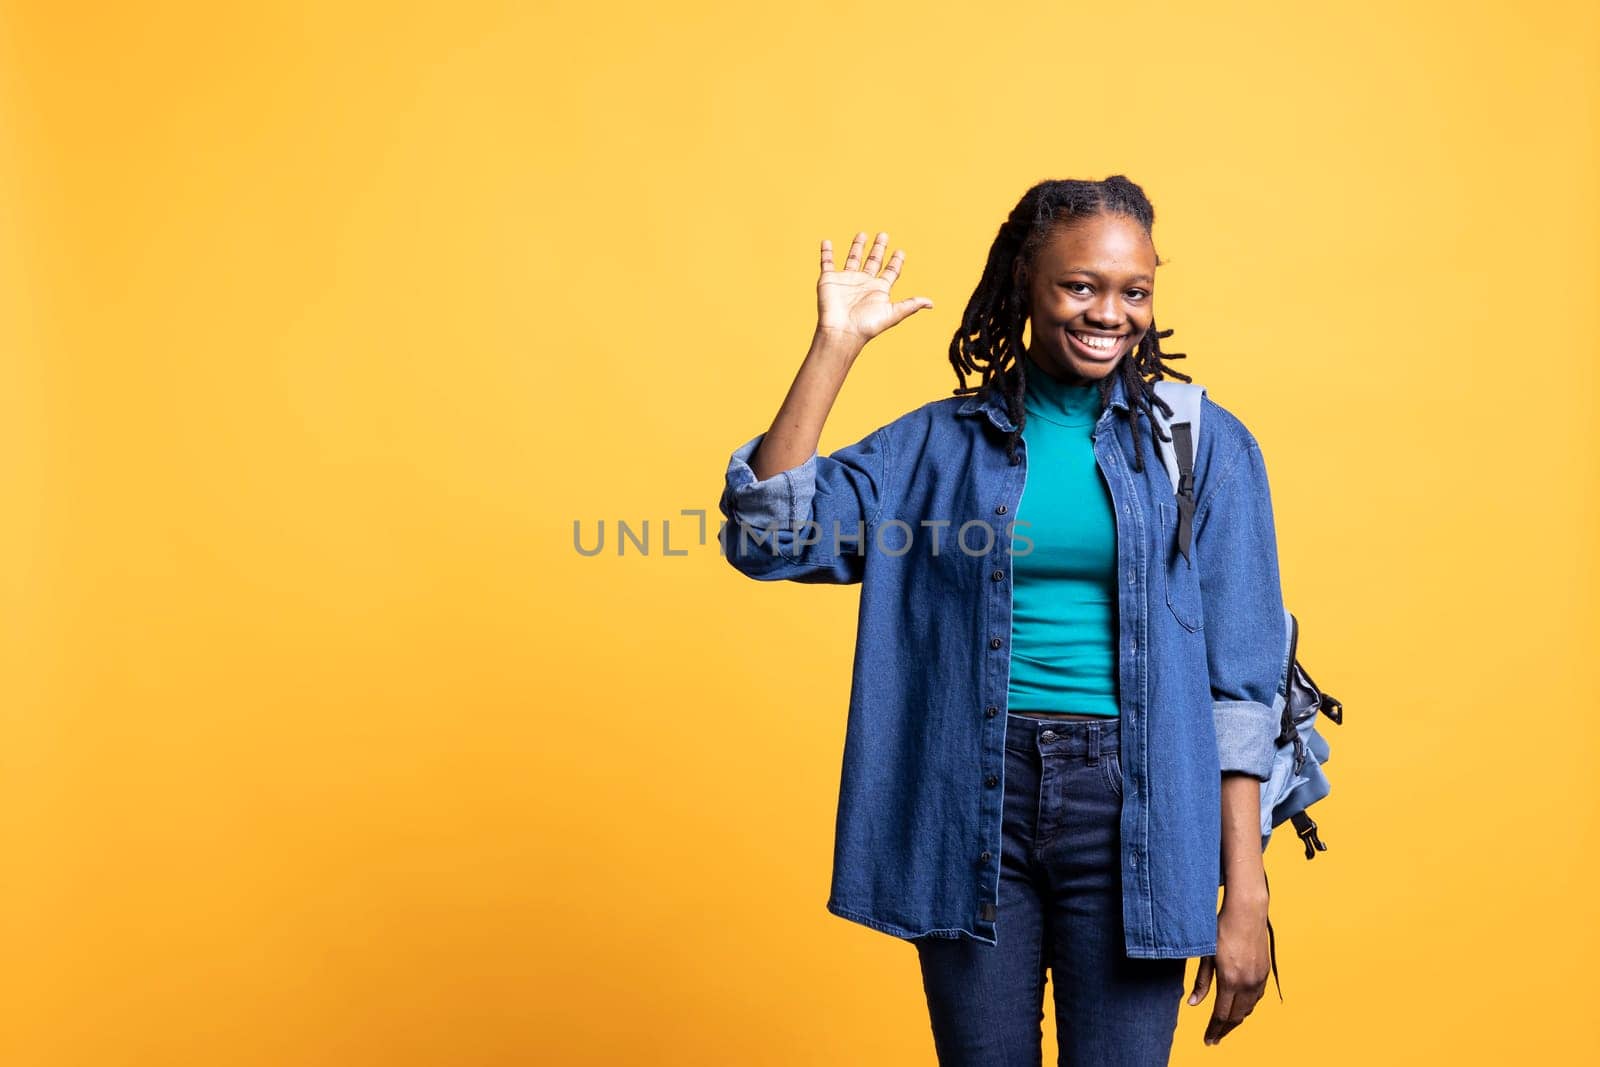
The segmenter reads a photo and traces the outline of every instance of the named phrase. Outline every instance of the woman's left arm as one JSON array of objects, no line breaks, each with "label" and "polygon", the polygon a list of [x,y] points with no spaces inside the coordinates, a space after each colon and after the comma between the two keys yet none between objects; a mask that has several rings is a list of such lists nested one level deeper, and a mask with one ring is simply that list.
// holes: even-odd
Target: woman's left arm
[{"label": "woman's left arm", "polygon": [[1189,1004],[1202,1002],[1215,972],[1219,989],[1204,1041],[1213,1045],[1248,1016],[1264,993],[1269,971],[1268,901],[1260,832],[1260,784],[1270,776],[1282,708],[1279,686],[1284,669],[1283,610],[1273,512],[1264,461],[1255,440],[1246,433],[1243,446],[1195,514],[1195,546],[1200,566],[1206,642],[1221,773],[1221,855],[1224,896],[1218,919],[1217,954],[1201,959]]},{"label": "woman's left arm", "polygon": [[1264,993],[1269,971],[1268,896],[1260,838],[1260,783],[1255,777],[1237,771],[1222,774],[1222,837],[1221,852],[1224,886],[1223,904],[1218,919],[1217,954],[1202,958],[1188,1003],[1197,1004],[1204,1000],[1213,972],[1217,978],[1217,993],[1213,1014],[1204,1035],[1205,1044],[1215,1044],[1248,1016]]}]

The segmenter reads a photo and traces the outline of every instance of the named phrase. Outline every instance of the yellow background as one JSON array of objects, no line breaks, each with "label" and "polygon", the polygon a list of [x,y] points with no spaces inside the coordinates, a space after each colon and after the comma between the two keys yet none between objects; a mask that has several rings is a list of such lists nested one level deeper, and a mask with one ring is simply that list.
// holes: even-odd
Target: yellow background
[{"label": "yellow background", "polygon": [[[1594,1054],[1596,380],[1596,11],[1591,4],[973,5],[627,5],[20,3],[0,7],[0,593],[1,1061],[7,1065],[908,1064],[934,1061],[913,948],[824,912],[857,592],[744,580],[680,517],[662,555],[661,520],[715,505],[728,452],[767,426],[810,338],[818,240],[885,228],[909,256],[896,292],[937,302],[871,346],[838,401],[822,445],[830,451],[955,386],[945,351],[999,222],[1035,180],[1126,173],[1157,205],[1158,317],[1189,372],[1258,434],[1273,481],[1287,601],[1305,623],[1304,662],[1347,705],[1347,725],[1330,729],[1334,794],[1315,811],[1330,849],[1308,865],[1290,833],[1268,850],[1283,983],[1218,1050],[1200,1044],[1210,1006],[1182,1009],[1174,1063],[1576,1062]],[[651,555],[580,557],[572,531],[606,521],[651,522]]]}]

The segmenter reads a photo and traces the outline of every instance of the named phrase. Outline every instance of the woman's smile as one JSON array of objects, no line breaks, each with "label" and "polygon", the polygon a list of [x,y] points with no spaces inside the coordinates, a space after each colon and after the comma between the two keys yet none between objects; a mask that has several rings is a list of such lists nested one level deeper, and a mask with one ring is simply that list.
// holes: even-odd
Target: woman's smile
[{"label": "woman's smile", "polygon": [[1126,344],[1127,334],[1111,334],[1069,329],[1065,331],[1076,352],[1083,358],[1097,362],[1113,362],[1121,356]]}]

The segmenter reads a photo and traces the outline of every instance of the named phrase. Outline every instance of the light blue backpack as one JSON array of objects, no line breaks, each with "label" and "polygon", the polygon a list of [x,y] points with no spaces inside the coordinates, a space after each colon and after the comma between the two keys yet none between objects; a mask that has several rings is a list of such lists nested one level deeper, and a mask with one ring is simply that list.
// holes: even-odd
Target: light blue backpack
[{"label": "light blue backpack", "polygon": [[[1329,759],[1329,743],[1315,730],[1319,710],[1337,725],[1343,722],[1341,701],[1321,691],[1298,660],[1299,620],[1284,608],[1284,659],[1274,707],[1281,709],[1281,729],[1276,741],[1274,762],[1268,780],[1261,784],[1261,836],[1264,851],[1275,826],[1290,820],[1304,846],[1306,860],[1327,849],[1317,833],[1317,825],[1305,809],[1329,794],[1331,787],[1322,767]],[[1172,437],[1172,443],[1156,442],[1175,489],[1179,516],[1180,551],[1188,556],[1191,519],[1195,505],[1193,490],[1193,459],[1200,426],[1202,385],[1164,380],[1154,383],[1156,392],[1174,411],[1169,419],[1156,407],[1155,418]],[[1268,921],[1273,975],[1276,984],[1275,938]]]},{"label": "light blue backpack", "polygon": [[[1325,848],[1306,809],[1329,793],[1331,788],[1322,767],[1329,759],[1329,744],[1316,730],[1318,710],[1337,724],[1342,723],[1342,703],[1319,689],[1298,660],[1298,619],[1284,608],[1284,656],[1277,696],[1281,702],[1282,729],[1277,739],[1275,760],[1269,779],[1261,784],[1262,846],[1264,850],[1275,826],[1291,820],[1304,845],[1307,860]],[[1175,490],[1179,512],[1180,551],[1188,556],[1189,520],[1194,510],[1193,483],[1193,454],[1200,429],[1202,385],[1163,380],[1155,383],[1156,392],[1174,411],[1169,419],[1156,408],[1157,419],[1172,437],[1172,448],[1160,442],[1158,446]]]}]

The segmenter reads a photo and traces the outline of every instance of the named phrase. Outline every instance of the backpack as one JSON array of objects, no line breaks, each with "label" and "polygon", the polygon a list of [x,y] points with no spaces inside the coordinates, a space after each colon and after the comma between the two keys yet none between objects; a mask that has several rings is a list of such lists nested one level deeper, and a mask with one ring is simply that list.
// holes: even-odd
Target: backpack
[{"label": "backpack", "polygon": [[[1329,758],[1329,743],[1315,730],[1319,710],[1335,724],[1342,724],[1342,703],[1316,686],[1298,659],[1299,622],[1294,615],[1284,608],[1284,654],[1277,695],[1283,702],[1280,731],[1275,742],[1275,756],[1269,779],[1261,784],[1261,834],[1264,851],[1275,826],[1290,820],[1303,844],[1307,861],[1326,848],[1317,832],[1317,825],[1305,809],[1329,794],[1331,787],[1322,768]],[[1200,425],[1202,385],[1163,380],[1153,383],[1157,393],[1174,411],[1170,418],[1154,407],[1153,415],[1172,437],[1171,448],[1156,442],[1177,496],[1179,550],[1188,558],[1192,515],[1194,510],[1193,459]],[[1274,981],[1277,985],[1275,939],[1269,919],[1269,945]]]}]

